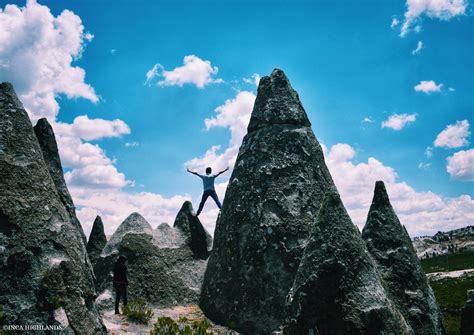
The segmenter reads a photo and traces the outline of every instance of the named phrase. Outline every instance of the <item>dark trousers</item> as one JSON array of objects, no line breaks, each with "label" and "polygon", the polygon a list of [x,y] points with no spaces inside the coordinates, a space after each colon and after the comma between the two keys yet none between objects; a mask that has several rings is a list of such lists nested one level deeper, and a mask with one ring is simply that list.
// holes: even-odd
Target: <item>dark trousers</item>
[{"label": "dark trousers", "polygon": [[119,303],[121,298],[123,298],[123,304],[126,305],[127,305],[127,287],[125,286],[118,286],[115,288],[116,290],[115,311],[118,313],[119,311]]},{"label": "dark trousers", "polygon": [[215,191],[216,190],[205,190],[203,193],[201,201],[199,205],[198,211],[197,211],[196,215],[199,215],[201,212],[208,197],[211,196],[219,208],[220,210],[222,206]]}]

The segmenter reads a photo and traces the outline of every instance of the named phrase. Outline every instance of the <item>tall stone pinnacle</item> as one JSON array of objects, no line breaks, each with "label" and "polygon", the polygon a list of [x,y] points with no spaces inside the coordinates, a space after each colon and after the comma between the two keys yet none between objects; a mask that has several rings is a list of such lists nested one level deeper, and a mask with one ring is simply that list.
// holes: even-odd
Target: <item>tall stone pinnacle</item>
[{"label": "tall stone pinnacle", "polygon": [[105,235],[103,223],[101,217],[98,215],[94,221],[92,229],[88,240],[86,249],[93,267],[98,259],[107,242],[106,236]]},{"label": "tall stone pinnacle", "polygon": [[65,182],[62,166],[54,133],[52,128],[46,118],[40,118],[34,128],[34,130],[42,151],[43,156],[62,202],[70,214],[71,220],[81,234],[84,244],[88,243],[87,242],[82,226],[77,218],[73,201]]},{"label": "tall stone pinnacle", "polygon": [[376,262],[384,282],[388,295],[413,329],[416,334],[446,334],[441,313],[432,290],[421,266],[409,236],[405,229],[401,224],[391,204],[383,181],[376,181],[373,200],[368,215],[367,221],[363,229],[362,237],[366,242],[368,250]]},{"label": "tall stone pinnacle", "polygon": [[196,258],[207,259],[212,245],[212,238],[202,225],[198,217],[193,214],[193,210],[191,202],[185,201],[182,206],[176,217],[173,227],[179,229],[184,238],[184,243],[191,248]]},{"label": "tall stone pinnacle", "polygon": [[292,288],[288,297],[288,321],[290,334],[307,334],[311,329],[317,334],[339,334],[343,335],[364,334],[412,334],[411,330],[400,313],[388,298],[383,287],[375,264],[369,255],[363,241],[348,215],[336,190],[332,189],[327,192],[318,215],[316,224],[309,239]]},{"label": "tall stone pinnacle", "polygon": [[325,163],[321,147],[310,127],[310,123],[296,93],[292,88],[283,71],[275,69],[270,76],[261,79],[247,134],[243,140],[226,193],[225,201],[216,225],[213,247],[206,271],[201,294],[200,305],[206,315],[215,322],[229,326],[241,332],[253,334],[269,334],[285,322],[285,298],[292,285],[308,235],[326,190],[334,184]]},{"label": "tall stone pinnacle", "polygon": [[94,301],[96,296],[93,279],[93,274],[81,235],[60,197],[39,143],[27,114],[15,93],[11,84],[3,83],[0,86],[0,247],[1,252],[0,273],[0,303],[5,324],[18,325],[62,325],[65,333],[88,334],[86,333],[105,334],[106,330]]}]

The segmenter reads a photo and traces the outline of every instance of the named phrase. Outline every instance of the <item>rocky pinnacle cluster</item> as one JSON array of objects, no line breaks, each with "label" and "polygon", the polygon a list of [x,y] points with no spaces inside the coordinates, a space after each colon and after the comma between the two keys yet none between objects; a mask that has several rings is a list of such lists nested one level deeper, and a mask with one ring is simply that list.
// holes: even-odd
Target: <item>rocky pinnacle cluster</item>
[{"label": "rocky pinnacle cluster", "polygon": [[423,272],[407,234],[392,208],[382,182],[378,182],[366,227],[361,235],[346,211],[326,165],[321,147],[312,131],[310,122],[296,92],[291,86],[283,71],[275,69],[270,76],[262,77],[246,135],[243,140],[226,193],[226,197],[215,230],[213,247],[204,278],[199,305],[210,319],[247,334],[266,334],[282,329],[289,334],[308,334],[309,330],[316,334],[445,334],[443,321],[432,291]]}]

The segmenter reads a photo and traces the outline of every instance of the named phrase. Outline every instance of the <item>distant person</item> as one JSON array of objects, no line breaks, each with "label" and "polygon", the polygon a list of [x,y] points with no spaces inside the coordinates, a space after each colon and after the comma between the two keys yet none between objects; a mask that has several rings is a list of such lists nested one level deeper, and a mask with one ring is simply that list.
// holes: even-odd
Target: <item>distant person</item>
[{"label": "distant person", "polygon": [[217,205],[220,210],[222,206],[216,193],[214,186],[214,181],[216,177],[229,170],[228,166],[225,170],[220,172],[215,175],[212,175],[212,171],[211,167],[206,167],[206,175],[201,175],[188,169],[186,170],[190,173],[195,175],[199,177],[203,180],[203,193],[202,197],[196,216],[198,216],[201,212],[208,197],[211,196]]},{"label": "distant person", "polygon": [[120,314],[119,309],[119,303],[121,298],[123,298],[123,306],[127,305],[127,291],[128,281],[127,277],[126,256],[120,256],[117,261],[114,267],[113,282],[113,286],[116,291],[115,310],[115,314]]}]

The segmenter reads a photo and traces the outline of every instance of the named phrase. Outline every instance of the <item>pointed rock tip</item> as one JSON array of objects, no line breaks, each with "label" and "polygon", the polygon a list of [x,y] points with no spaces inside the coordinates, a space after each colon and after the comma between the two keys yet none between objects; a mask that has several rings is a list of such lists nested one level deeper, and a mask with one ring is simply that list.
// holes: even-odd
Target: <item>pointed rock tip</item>
[{"label": "pointed rock tip", "polygon": [[187,201],[184,202],[179,212],[184,212],[182,211],[191,212],[193,211],[193,207],[191,202],[187,200]]},{"label": "pointed rock tip", "polygon": [[13,85],[9,82],[2,82],[0,85],[0,91],[14,91]]},{"label": "pointed rock tip", "polygon": [[311,126],[311,125],[297,93],[292,87],[285,73],[280,68],[275,68],[269,76],[265,76],[261,78],[258,88],[258,93],[252,113],[248,128],[248,133],[270,125],[279,124],[284,124],[304,126]]},{"label": "pointed rock tip", "polygon": [[52,129],[51,125],[47,119],[48,118],[40,118],[37,122],[34,128],[48,128]]},{"label": "pointed rock tip", "polygon": [[371,202],[374,204],[385,204],[390,203],[390,201],[383,181],[376,181],[375,185],[373,201]]}]

